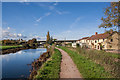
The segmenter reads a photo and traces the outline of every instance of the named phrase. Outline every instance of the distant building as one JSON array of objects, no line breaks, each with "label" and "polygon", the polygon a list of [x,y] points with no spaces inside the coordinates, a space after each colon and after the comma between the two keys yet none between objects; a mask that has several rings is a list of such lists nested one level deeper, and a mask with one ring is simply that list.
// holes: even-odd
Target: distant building
[{"label": "distant building", "polygon": [[[107,32],[100,34],[99,35],[96,31],[94,36],[93,34],[91,37],[85,37],[76,41],[76,46],[78,44],[82,47],[86,47],[91,49],[104,50],[110,50],[108,51],[112,50],[110,51],[116,50],[120,50],[119,45],[120,45],[119,40],[120,40],[118,36],[120,36],[118,32],[114,31],[109,31],[111,32]],[[75,43],[74,42],[73,47],[75,47]]]},{"label": "distant building", "polygon": [[77,43],[75,41],[73,44],[72,42],[72,47],[75,48],[77,47]]},{"label": "distant building", "polygon": [[75,42],[78,44],[82,47],[84,47],[89,46],[85,43],[87,43],[87,39],[90,37],[85,37],[81,39],[80,39],[77,41]]},{"label": "distant building", "polygon": [[93,35],[89,38],[87,40],[86,44],[87,44],[89,48],[100,50],[103,50],[101,49],[106,50],[118,50],[118,46],[119,44],[118,39],[119,41],[118,36],[118,32],[114,32],[106,33],[108,32],[100,34],[99,35],[96,31],[95,35]]}]

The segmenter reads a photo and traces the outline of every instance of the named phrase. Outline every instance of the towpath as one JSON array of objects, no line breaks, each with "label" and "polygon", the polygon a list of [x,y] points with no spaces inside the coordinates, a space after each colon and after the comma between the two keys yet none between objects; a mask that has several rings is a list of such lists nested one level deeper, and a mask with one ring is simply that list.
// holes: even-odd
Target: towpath
[{"label": "towpath", "polygon": [[62,49],[56,48],[57,49],[61,52],[62,56],[61,67],[60,78],[82,78],[80,73],[73,61],[69,55],[64,51]]}]

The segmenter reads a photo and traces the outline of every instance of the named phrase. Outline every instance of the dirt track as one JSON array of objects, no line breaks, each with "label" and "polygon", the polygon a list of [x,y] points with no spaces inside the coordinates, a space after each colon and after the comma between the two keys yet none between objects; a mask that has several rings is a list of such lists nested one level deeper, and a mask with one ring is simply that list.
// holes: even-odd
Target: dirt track
[{"label": "dirt track", "polygon": [[62,49],[56,48],[61,52],[62,56],[61,67],[60,78],[82,78],[76,66],[69,55],[64,51]]}]

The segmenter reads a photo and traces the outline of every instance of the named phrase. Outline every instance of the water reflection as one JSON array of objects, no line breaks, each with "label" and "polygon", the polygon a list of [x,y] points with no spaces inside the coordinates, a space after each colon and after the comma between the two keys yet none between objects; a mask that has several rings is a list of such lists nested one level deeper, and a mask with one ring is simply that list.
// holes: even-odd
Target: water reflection
[{"label": "water reflection", "polygon": [[30,72],[31,66],[26,65],[29,64],[31,64],[32,61],[35,61],[33,60],[39,58],[39,57],[42,53],[46,52],[46,49],[42,48],[43,49],[39,48],[38,49],[34,49],[22,50],[18,52],[4,55],[1,55],[0,56],[2,56],[2,78],[23,78],[21,77],[25,78],[29,76]]}]

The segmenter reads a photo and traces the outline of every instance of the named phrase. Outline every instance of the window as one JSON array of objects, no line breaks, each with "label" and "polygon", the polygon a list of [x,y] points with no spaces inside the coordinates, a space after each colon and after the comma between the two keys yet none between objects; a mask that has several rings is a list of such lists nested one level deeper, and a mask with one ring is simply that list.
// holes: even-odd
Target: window
[{"label": "window", "polygon": [[98,48],[99,50],[99,45]]},{"label": "window", "polygon": [[113,39],[111,39],[111,42],[113,42]]},{"label": "window", "polygon": [[97,43],[97,41],[94,42]]},{"label": "window", "polygon": [[104,38],[103,41],[104,43]]}]

